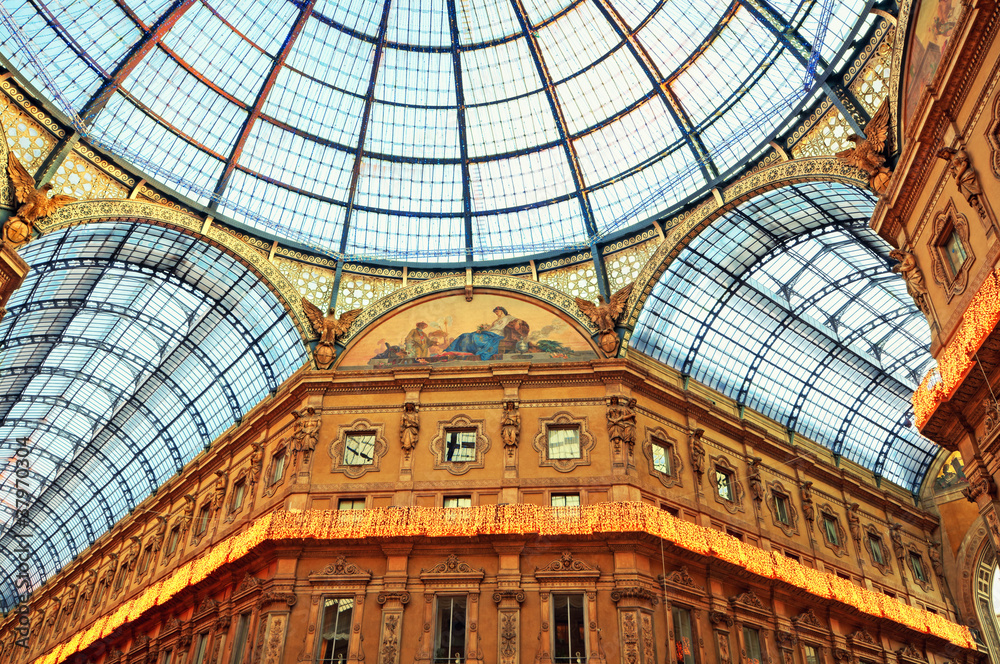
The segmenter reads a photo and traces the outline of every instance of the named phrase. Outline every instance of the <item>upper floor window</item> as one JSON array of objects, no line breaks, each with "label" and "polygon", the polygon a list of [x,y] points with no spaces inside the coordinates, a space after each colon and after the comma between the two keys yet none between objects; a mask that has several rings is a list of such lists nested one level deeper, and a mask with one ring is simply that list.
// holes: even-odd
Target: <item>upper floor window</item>
[{"label": "upper floor window", "polygon": [[465,661],[466,627],[467,616],[466,611],[467,596],[437,597],[436,625],[434,649],[434,663],[458,664]]},{"label": "upper floor window", "polygon": [[477,431],[474,429],[463,429],[459,430],[446,430],[445,435],[445,461],[457,463],[472,461],[476,461],[476,445]]},{"label": "upper floor window", "polygon": [[376,435],[374,431],[362,431],[347,433],[345,437],[343,464],[348,466],[367,465],[373,463],[375,457]]},{"label": "upper floor window", "polygon": [[196,531],[196,535],[203,535],[207,530],[211,513],[211,507],[210,503],[205,503],[199,512],[199,514]]},{"label": "upper floor window", "polygon": [[775,491],[773,492],[775,511],[775,517],[778,522],[786,525],[790,525],[788,498],[789,497],[779,492]]},{"label": "upper floor window", "polygon": [[953,276],[958,274],[968,257],[963,241],[957,230],[952,229],[945,238],[944,245],[945,253]]},{"label": "upper floor window", "polygon": [[444,508],[465,508],[473,506],[471,496],[446,496],[444,499]]},{"label": "upper floor window", "polygon": [[153,548],[152,544],[148,544],[144,550],[139,562],[138,573],[140,575],[144,574],[148,569],[153,556]]},{"label": "upper floor window", "polygon": [[193,660],[194,664],[204,664],[204,661],[207,647],[207,643],[209,635],[205,632],[198,635],[197,644],[196,642],[195,652]]},{"label": "upper floor window", "polygon": [[868,542],[873,561],[879,565],[884,565],[886,564],[884,552],[881,538],[877,535],[873,533],[868,533]]},{"label": "upper floor window", "polygon": [[580,432],[578,427],[549,427],[547,431],[548,439],[548,459],[577,459],[581,457],[580,436]]},{"label": "upper floor window", "polygon": [[821,658],[820,660],[819,649],[815,646],[807,644],[804,645],[805,659],[805,664],[821,664]]},{"label": "upper floor window", "polygon": [[574,664],[588,661],[587,645],[585,638],[584,593],[570,593],[564,594],[552,593],[552,637],[553,641],[552,654],[552,660],[554,664]]},{"label": "upper floor window", "polygon": [[561,494],[551,494],[551,506],[556,507],[577,507],[581,505],[579,493],[563,493]]},{"label": "upper floor window", "polygon": [[328,598],[324,601],[320,653],[320,660],[322,664],[342,664],[347,661],[350,641],[354,602],[353,598]]},{"label": "upper floor window", "polygon": [[178,524],[171,529],[166,548],[166,555],[169,556],[175,552],[180,538],[180,525]]},{"label": "upper floor window", "polygon": [[173,649],[166,651],[161,659],[161,664],[171,664],[173,653]]},{"label": "upper floor window", "polygon": [[823,533],[826,541],[835,546],[840,546],[839,525],[836,517],[827,513],[822,513],[822,519]]},{"label": "upper floor window", "polygon": [[673,447],[670,443],[657,439],[653,439],[652,446],[653,466],[656,471],[668,476],[672,476],[673,472],[672,463]]},{"label": "upper floor window", "polygon": [[366,506],[366,501],[362,498],[343,498],[338,501],[338,510],[343,511],[364,510]]},{"label": "upper floor window", "polygon": [[233,487],[233,492],[231,512],[236,512],[241,509],[246,495],[247,482],[245,478],[237,481]]},{"label": "upper floor window", "polygon": [[716,467],[715,470],[717,490],[719,497],[732,503],[735,499],[733,484],[733,475],[731,471]]},{"label": "upper floor window", "polygon": [[911,551],[909,554],[914,576],[917,581],[926,582],[927,578],[923,563],[922,557],[919,553]]},{"label": "upper floor window", "polygon": [[284,471],[286,466],[287,454],[286,450],[282,449],[274,454],[272,458],[272,473],[268,484],[273,485],[282,481]]}]

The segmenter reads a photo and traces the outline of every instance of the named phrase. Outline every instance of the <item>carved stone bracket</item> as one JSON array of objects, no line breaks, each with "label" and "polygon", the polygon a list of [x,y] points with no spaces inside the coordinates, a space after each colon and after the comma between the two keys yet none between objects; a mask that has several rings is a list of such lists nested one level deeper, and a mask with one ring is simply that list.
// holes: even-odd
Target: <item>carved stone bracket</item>
[{"label": "carved stone bracket", "polygon": [[713,610],[709,612],[709,618],[711,623],[716,626],[724,625],[731,628],[735,623],[733,616],[726,612]]},{"label": "carved stone bracket", "polygon": [[258,599],[256,603],[258,610],[264,610],[274,604],[285,603],[289,608],[295,605],[297,601],[297,597],[294,593],[288,592],[284,592],[273,589],[269,589],[262,594]]},{"label": "carved stone bracket", "polygon": [[657,595],[646,587],[635,585],[633,586],[627,586],[615,587],[611,592],[611,598],[616,604],[621,602],[624,599],[633,599],[647,602],[654,606],[658,604],[659,599]]}]

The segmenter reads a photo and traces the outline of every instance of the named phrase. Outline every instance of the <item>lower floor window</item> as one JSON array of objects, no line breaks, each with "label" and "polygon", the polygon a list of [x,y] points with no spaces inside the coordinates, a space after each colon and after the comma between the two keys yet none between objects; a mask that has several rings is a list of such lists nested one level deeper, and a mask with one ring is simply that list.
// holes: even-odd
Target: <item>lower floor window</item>
[{"label": "lower floor window", "polygon": [[695,664],[693,635],[692,631],[691,614],[690,610],[678,607],[673,607],[672,613],[676,652],[675,664]]},{"label": "lower floor window", "polygon": [[759,630],[751,627],[744,627],[743,630],[745,650],[748,664],[761,664],[763,661]]},{"label": "lower floor window", "polygon": [[587,650],[585,640],[584,597],[583,593],[573,594],[552,594],[553,633],[553,664],[575,664],[587,661]]},{"label": "lower floor window", "polygon": [[324,603],[323,612],[323,629],[322,633],[321,660],[322,664],[342,664],[347,661],[354,604],[354,600],[350,598],[327,598]]},{"label": "lower floor window", "polygon": [[818,648],[812,645],[807,644],[804,646],[805,654],[806,664],[821,664]]},{"label": "lower floor window", "polygon": [[465,661],[466,629],[466,596],[437,597],[437,614],[434,657],[435,664],[440,663],[458,664]]}]

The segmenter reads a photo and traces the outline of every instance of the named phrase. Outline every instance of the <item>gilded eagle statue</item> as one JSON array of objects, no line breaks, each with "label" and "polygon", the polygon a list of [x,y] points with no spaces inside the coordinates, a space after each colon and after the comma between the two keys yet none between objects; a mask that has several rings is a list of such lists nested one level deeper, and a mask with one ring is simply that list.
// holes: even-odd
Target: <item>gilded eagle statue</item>
[{"label": "gilded eagle statue", "polygon": [[329,368],[336,356],[335,345],[336,338],[346,333],[362,309],[355,309],[344,312],[338,319],[331,308],[329,315],[325,315],[318,307],[303,297],[301,301],[304,310],[314,332],[320,336],[315,353],[315,357],[318,368],[323,369]]},{"label": "gilded eagle statue", "polygon": [[19,206],[13,216],[8,219],[3,228],[3,239],[16,247],[24,244],[29,240],[36,221],[51,214],[63,206],[78,199],[60,194],[49,198],[48,192],[54,187],[50,182],[36,188],[35,181],[12,151],[8,153],[8,174],[14,187],[15,197]]},{"label": "gilded eagle statue", "polygon": [[889,130],[889,106],[884,101],[865,127],[866,138],[862,138],[855,134],[849,134],[846,138],[854,143],[854,147],[837,153],[836,158],[843,163],[857,168],[867,175],[871,188],[879,194],[883,193],[892,171],[885,166],[886,157],[885,153]]},{"label": "gilded eagle statue", "polygon": [[598,329],[601,335],[599,345],[608,356],[613,356],[617,350],[619,342],[615,329],[616,324],[624,309],[634,286],[634,282],[627,285],[612,295],[608,301],[604,300],[602,296],[598,296],[598,305],[578,297],[574,299],[577,306],[594,324]]}]

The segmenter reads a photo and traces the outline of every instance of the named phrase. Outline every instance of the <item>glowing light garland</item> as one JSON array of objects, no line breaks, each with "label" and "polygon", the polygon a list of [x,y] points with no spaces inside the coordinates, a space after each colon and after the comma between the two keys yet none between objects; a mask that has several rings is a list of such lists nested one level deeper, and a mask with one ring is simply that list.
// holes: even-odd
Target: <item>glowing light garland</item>
[{"label": "glowing light garland", "polygon": [[633,502],[611,502],[579,507],[553,508],[525,504],[448,509],[419,507],[374,509],[361,511],[315,510],[304,512],[273,512],[256,519],[246,530],[227,538],[196,559],[183,564],[164,579],[146,588],[137,598],[126,601],[34,660],[33,664],[57,664],[167,601],[188,587],[199,583],[225,564],[239,560],[265,541],[314,539],[319,541],[413,537],[466,537],[487,534],[518,535],[587,535],[607,533],[648,533],[687,550],[736,564],[763,578],[778,580],[821,598],[834,600],[875,617],[883,618],[923,633],[933,634],[963,648],[975,649],[975,643],[968,628],[880,593],[861,588],[850,581],[804,565],[778,553],[765,551],[721,532],[679,519],[652,505]]},{"label": "glowing light garland", "polygon": [[921,429],[928,421],[940,403],[950,398],[974,364],[973,357],[1000,320],[1000,283],[994,273],[990,273],[971,301],[953,338],[937,357],[938,368],[930,370],[912,396],[916,426]]}]

